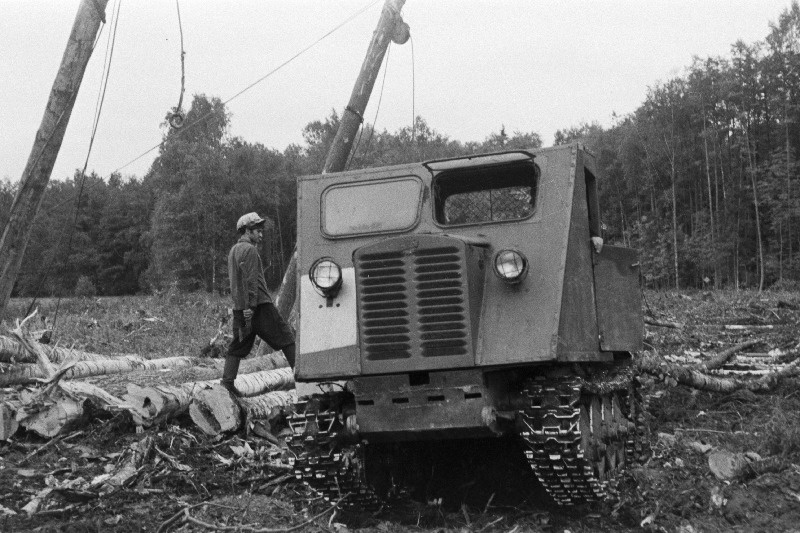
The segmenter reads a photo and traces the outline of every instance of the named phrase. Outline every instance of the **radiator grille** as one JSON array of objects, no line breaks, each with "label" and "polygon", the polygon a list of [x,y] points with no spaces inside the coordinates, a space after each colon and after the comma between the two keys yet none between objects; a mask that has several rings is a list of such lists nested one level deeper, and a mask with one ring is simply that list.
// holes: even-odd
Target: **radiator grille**
[{"label": "radiator grille", "polygon": [[[414,247],[410,250],[400,250],[356,253],[355,261],[359,298],[359,316],[361,327],[361,349],[366,360],[376,362],[409,358],[419,356],[425,360],[445,356],[464,356],[471,353],[463,249],[456,245],[445,245],[439,240],[431,245]],[[397,248],[404,248],[405,241],[397,241]],[[388,243],[381,243],[381,248],[386,248]]]},{"label": "radiator grille", "polygon": [[406,358],[411,357],[410,304],[406,280],[407,276],[405,263],[401,252],[384,252],[386,253],[364,254],[360,259],[359,265],[360,303],[359,309],[362,326],[362,346],[368,358],[375,360]]},{"label": "radiator grille", "polygon": [[414,260],[414,278],[418,309],[418,320],[421,354],[426,357],[459,355],[467,353],[466,298],[462,283],[462,263],[458,247],[442,247],[419,251]]}]

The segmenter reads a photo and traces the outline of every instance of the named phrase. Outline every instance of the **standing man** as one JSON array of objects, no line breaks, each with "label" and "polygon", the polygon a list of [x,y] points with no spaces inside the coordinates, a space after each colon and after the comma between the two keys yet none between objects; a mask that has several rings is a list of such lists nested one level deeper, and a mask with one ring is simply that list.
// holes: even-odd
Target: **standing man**
[{"label": "standing man", "polygon": [[292,369],[295,364],[295,341],[293,333],[274,305],[268,292],[257,247],[263,240],[263,229],[265,221],[255,211],[241,216],[236,225],[240,238],[230,251],[228,257],[228,268],[233,306],[233,339],[228,347],[221,384],[233,394],[239,396],[239,391],[233,387],[241,359],[247,356],[252,349],[256,334],[275,350],[282,350]]}]

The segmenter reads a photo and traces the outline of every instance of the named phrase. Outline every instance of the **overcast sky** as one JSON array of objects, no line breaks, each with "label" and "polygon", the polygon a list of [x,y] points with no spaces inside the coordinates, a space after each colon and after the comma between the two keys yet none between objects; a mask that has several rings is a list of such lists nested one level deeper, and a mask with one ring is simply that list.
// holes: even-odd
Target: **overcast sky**
[{"label": "overcast sky", "polygon": [[[411,43],[391,46],[383,96],[376,128],[394,131],[411,123],[413,109],[435,129],[461,141],[480,141],[505,125],[507,132],[536,131],[549,145],[557,129],[594,121],[610,126],[612,113],[623,115],[637,109],[650,85],[682,73],[694,56],[727,55],[733,42],[761,40],[791,0],[579,0],[557,1],[515,0],[407,0],[402,12],[413,38],[413,60]],[[302,127],[346,105],[384,0],[180,0],[186,55],[186,103],[195,92],[228,99],[373,1],[365,12],[294,61],[228,104],[232,117],[230,133],[281,151],[290,143],[302,143]],[[108,90],[89,167],[105,177],[162,140],[162,117],[177,102],[180,91],[180,43],[175,1],[169,0],[122,1]],[[78,0],[0,0],[0,177],[20,180],[77,10]],[[105,51],[107,28],[87,70],[52,177],[62,180],[84,165]],[[122,169],[123,175],[144,175],[157,151]],[[374,121],[382,73],[366,113],[367,122]]]}]

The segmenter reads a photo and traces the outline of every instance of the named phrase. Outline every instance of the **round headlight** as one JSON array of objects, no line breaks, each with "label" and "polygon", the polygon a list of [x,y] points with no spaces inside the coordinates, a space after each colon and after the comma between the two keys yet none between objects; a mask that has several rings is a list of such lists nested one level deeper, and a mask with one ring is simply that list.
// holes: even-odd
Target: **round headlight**
[{"label": "round headlight", "polygon": [[332,297],[336,295],[341,287],[342,283],[342,274],[341,269],[338,264],[329,257],[323,257],[314,262],[311,267],[309,273],[309,277],[316,290],[325,297]]},{"label": "round headlight", "polygon": [[515,250],[501,250],[495,255],[494,264],[494,269],[497,276],[507,283],[519,283],[525,278],[528,268],[528,263],[527,259],[522,253]]}]

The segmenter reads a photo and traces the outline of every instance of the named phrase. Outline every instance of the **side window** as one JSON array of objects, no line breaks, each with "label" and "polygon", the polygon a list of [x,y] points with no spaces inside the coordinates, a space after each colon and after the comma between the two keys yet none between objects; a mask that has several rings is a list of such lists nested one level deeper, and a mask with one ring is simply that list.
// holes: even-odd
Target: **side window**
[{"label": "side window", "polygon": [[596,178],[588,169],[584,169],[585,177],[586,195],[588,209],[590,237],[601,237],[601,225],[599,203]]},{"label": "side window", "polygon": [[445,225],[455,225],[485,223],[525,219],[533,215],[536,205],[539,171],[534,163],[528,161],[509,165],[454,170],[443,172],[434,179],[435,216],[437,223]]}]

